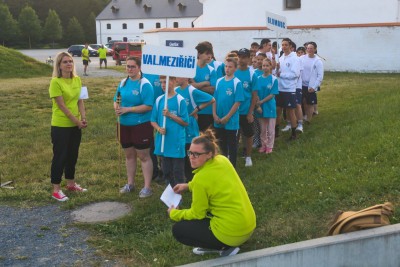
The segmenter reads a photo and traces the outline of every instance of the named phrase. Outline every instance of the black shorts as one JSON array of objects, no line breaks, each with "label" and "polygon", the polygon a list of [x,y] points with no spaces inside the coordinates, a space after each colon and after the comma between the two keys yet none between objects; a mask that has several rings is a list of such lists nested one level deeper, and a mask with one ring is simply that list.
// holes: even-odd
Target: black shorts
[{"label": "black shorts", "polygon": [[296,101],[297,105],[301,105],[302,103],[302,90],[303,89],[300,88],[296,89]]},{"label": "black shorts", "polygon": [[[150,122],[146,122],[141,124],[130,126],[120,125],[121,134],[120,135],[120,142],[122,147],[125,148],[133,147],[138,150],[147,149],[151,147],[154,141],[154,137],[153,132],[154,130]],[[118,134],[118,128],[117,130],[117,136]]]},{"label": "black shorts", "polygon": [[279,93],[276,97],[276,104],[278,107],[285,108],[296,108],[296,92],[279,92]]},{"label": "black shorts", "polygon": [[83,60],[83,65],[87,66],[89,63],[89,61],[87,60]]},{"label": "black shorts", "polygon": [[[312,92],[312,93],[308,91],[308,87],[307,86],[303,86],[302,89],[303,93],[303,97],[308,105],[312,105],[317,104],[317,96],[316,92]],[[318,88],[317,89],[318,91]]]},{"label": "black shorts", "polygon": [[252,137],[254,134],[254,123],[249,123],[247,119],[247,115],[240,115],[239,118],[239,122],[240,128],[242,132],[242,134],[246,137]]},{"label": "black shorts", "polygon": [[100,64],[104,63],[102,62],[107,63],[107,59],[105,58],[101,58],[100,60]]}]

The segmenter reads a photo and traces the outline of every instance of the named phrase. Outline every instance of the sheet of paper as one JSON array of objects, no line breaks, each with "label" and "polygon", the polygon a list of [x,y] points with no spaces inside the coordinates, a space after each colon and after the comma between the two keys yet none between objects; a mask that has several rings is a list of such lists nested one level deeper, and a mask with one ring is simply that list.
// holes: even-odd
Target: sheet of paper
[{"label": "sheet of paper", "polygon": [[183,197],[179,194],[176,194],[173,190],[170,184],[168,184],[168,185],[162,194],[160,198],[167,206],[167,207],[171,207],[172,205],[176,208],[179,204],[182,198]]},{"label": "sheet of paper", "polygon": [[84,87],[81,87],[80,98],[78,99],[87,99],[89,98],[88,93],[87,87],[86,86],[82,86]]}]

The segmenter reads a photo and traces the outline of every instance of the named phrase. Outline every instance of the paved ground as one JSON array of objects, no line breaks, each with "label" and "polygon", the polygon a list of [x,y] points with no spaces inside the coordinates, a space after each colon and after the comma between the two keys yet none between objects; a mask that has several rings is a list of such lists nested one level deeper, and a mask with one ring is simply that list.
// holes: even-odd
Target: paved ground
[{"label": "paved ground", "polygon": [[[108,69],[104,69],[104,63],[103,65],[103,69],[99,68],[99,57],[91,57],[91,62],[88,68],[88,73],[90,77],[103,77],[107,76],[122,77],[127,76],[123,73]],[[63,49],[40,49],[20,50],[18,51],[37,60],[41,62],[46,62],[46,60],[50,55],[54,60],[57,54],[63,51],[67,51],[67,48]],[[82,77],[83,75],[83,66],[81,57],[74,57],[75,65],[78,75]],[[115,61],[112,60],[112,57],[108,56],[107,59],[109,66],[115,66]]]}]

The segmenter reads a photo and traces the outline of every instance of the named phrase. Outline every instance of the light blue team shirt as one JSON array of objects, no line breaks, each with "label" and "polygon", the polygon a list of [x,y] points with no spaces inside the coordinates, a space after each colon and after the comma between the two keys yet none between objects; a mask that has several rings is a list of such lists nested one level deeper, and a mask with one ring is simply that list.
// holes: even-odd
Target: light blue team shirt
[{"label": "light blue team shirt", "polygon": [[[227,81],[224,76],[223,78],[218,79],[214,93],[214,97],[216,101],[216,113],[219,118],[223,118],[224,116],[228,114],[232,107],[236,102],[242,102],[245,100],[242,83],[239,79],[235,77]],[[239,130],[239,108],[235,113],[225,125],[221,124],[214,123],[214,127],[219,128],[224,128],[227,130]]]},{"label": "light blue team shirt", "polygon": [[234,74],[242,83],[244,94],[245,99],[241,104],[239,108],[239,114],[242,115],[247,115],[250,108],[253,89],[254,89],[257,78],[254,72],[247,68],[248,69],[244,70],[237,69]]},{"label": "light blue team shirt", "polygon": [[262,75],[263,75],[264,72],[262,71],[264,70],[256,69],[254,71],[256,77],[258,77]]},{"label": "light blue team shirt", "polygon": [[[161,156],[175,158],[184,158],[186,154],[185,149],[185,138],[186,136],[185,127],[179,124],[170,118],[167,117],[166,120],[166,126],[165,124],[166,132],[164,142],[164,151],[165,152],[161,153],[161,143],[162,135],[158,132],[156,133],[155,140],[155,149],[154,154]],[[167,100],[167,105],[169,112],[180,117],[184,121],[188,123],[189,120],[187,108],[185,100],[182,96],[176,94]],[[164,117],[162,112],[164,108],[165,104],[165,95],[163,95],[158,97],[154,105],[153,110],[151,116],[151,121],[157,123],[161,128],[163,125],[163,119]]]},{"label": "light blue team shirt", "polygon": [[153,74],[147,74],[143,73],[143,77],[144,77],[152,84],[154,93],[154,102],[160,95],[164,94],[164,93],[161,86],[160,79],[159,75]]},{"label": "light blue team shirt", "polygon": [[[114,96],[114,103],[117,99],[118,92],[120,92],[121,98],[121,107],[132,107],[142,105],[153,106],[154,100],[154,95],[153,88],[149,81],[145,78],[140,79],[134,81],[129,78],[126,78],[121,81]],[[132,126],[144,123],[150,121],[151,115],[151,110],[143,113],[138,113],[130,112],[120,115],[120,124],[127,126]],[[124,87],[123,85],[125,80],[127,81]]]},{"label": "light blue team shirt", "polygon": [[[197,83],[207,81],[209,81],[211,86],[215,86],[217,78],[216,77],[216,73],[213,67],[207,64],[202,68],[201,68],[198,66],[196,66],[196,74],[194,78],[194,81]],[[213,107],[209,106],[208,107],[200,111],[198,114],[212,114],[212,108]]]},{"label": "light blue team shirt", "polygon": [[[278,80],[275,76],[271,75],[264,77],[263,75],[259,76],[256,85],[255,90],[257,90],[260,101],[261,100],[271,94],[276,95],[280,94],[279,93],[278,86]],[[255,111],[256,117],[269,118],[275,118],[277,117],[275,96],[266,102],[261,105],[262,110],[262,114],[258,113],[259,112]]]},{"label": "light blue team shirt", "polygon": [[213,60],[208,64],[212,67],[213,67],[216,73],[216,78],[218,79],[226,75],[225,74],[224,68],[225,64],[222,62],[214,60]]},{"label": "light blue team shirt", "polygon": [[[191,114],[197,106],[199,106],[204,103],[210,102],[213,98],[210,94],[197,89],[190,85],[184,88],[179,87],[175,88],[176,93],[182,96],[185,100],[187,107],[188,114]],[[186,128],[186,144],[190,144],[193,138],[199,136],[199,129],[197,121],[193,116],[189,116],[189,124]]]}]

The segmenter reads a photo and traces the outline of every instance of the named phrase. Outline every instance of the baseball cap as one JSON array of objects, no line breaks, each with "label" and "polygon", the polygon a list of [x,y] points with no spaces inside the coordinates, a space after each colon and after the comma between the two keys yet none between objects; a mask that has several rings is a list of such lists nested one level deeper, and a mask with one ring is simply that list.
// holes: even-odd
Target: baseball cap
[{"label": "baseball cap", "polygon": [[237,54],[240,56],[241,55],[250,56],[250,51],[246,48],[241,48],[238,52]]}]

